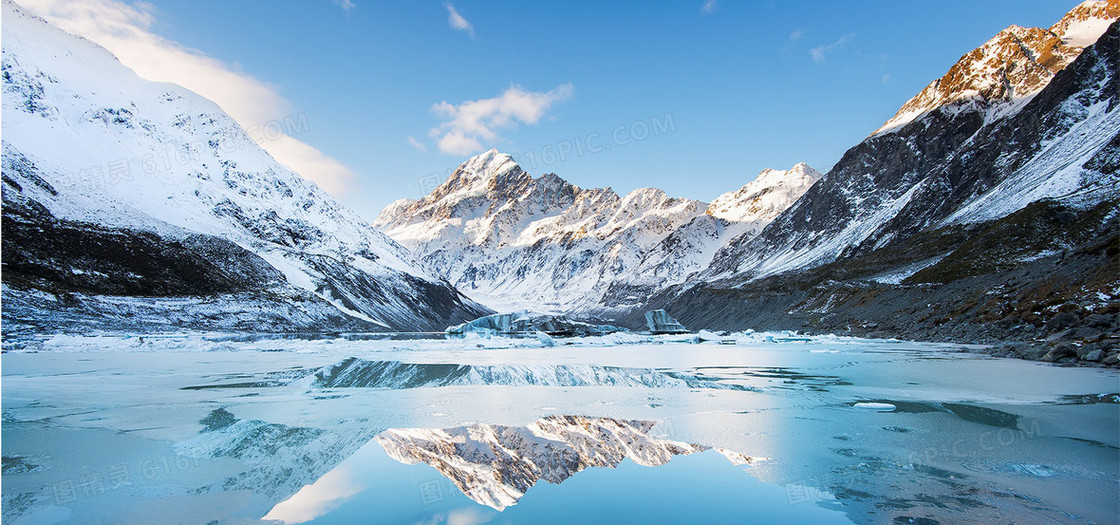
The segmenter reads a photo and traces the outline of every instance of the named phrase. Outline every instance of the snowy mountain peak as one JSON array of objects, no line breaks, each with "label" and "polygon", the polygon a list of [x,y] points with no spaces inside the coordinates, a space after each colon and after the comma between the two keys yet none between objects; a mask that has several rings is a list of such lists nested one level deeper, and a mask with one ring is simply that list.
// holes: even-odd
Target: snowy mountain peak
[{"label": "snowy mountain peak", "polygon": [[768,222],[790,206],[823,175],[802,161],[788,170],[764,169],[755,179],[735,191],[720,195],[709,205],[706,214],[732,222]]},{"label": "snowy mountain peak", "polygon": [[638,209],[638,210],[659,208],[673,201],[663,190],[651,187],[644,187],[635,189],[628,193],[622,200],[620,208],[625,209]]},{"label": "snowy mountain peak", "polygon": [[510,155],[492,149],[484,153],[471,158],[459,166],[446,181],[422,200],[432,202],[444,200],[461,200],[466,198],[499,193],[512,186],[527,182],[528,176],[513,159]]},{"label": "snowy mountain peak", "polygon": [[1047,85],[1054,75],[1073,61],[1085,47],[1096,41],[1113,21],[1120,17],[1120,0],[1083,2],[1050,28],[1029,28],[1013,25],[1001,31],[986,43],[963,56],[940,78],[930,84],[900,108],[896,114],[872,135],[896,130],[935,109],[949,105],[975,106],[985,111],[987,120],[1004,117],[1015,112]]},{"label": "snowy mountain peak", "polygon": [[492,178],[500,176],[520,168],[509,154],[502,153],[495,149],[492,149],[484,153],[471,158],[461,165],[458,171],[462,174],[479,178]]}]

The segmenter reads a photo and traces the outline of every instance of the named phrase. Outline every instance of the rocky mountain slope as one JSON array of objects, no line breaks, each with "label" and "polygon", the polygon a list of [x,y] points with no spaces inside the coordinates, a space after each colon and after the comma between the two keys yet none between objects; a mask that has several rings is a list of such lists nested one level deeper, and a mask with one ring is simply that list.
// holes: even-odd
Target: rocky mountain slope
[{"label": "rocky mountain slope", "polygon": [[437,329],[487,312],[443,281],[422,269],[412,255],[310,182],[273,160],[227,115],[213,103],[181,87],[142,80],[101,47],[57,29],[6,1],[3,7],[3,320],[6,334],[95,327],[139,329],[182,328],[258,330],[334,330]]},{"label": "rocky mountain slope", "polygon": [[496,309],[518,309],[529,305],[538,310],[604,315],[640,304],[653,291],[682,281],[706,267],[717,249],[732,238],[755,233],[787,207],[821,176],[803,163],[788,171],[767,170],[756,180],[717,199],[712,205],[695,200],[672,198],[655,188],[641,188],[621,197],[609,188],[581,189],[551,173],[534,179],[508,155],[492,150],[464,162],[445,183],[420,200],[400,200],[387,207],[373,224],[418,255],[432,272],[447,279],[473,297]]},{"label": "rocky mountain slope", "polygon": [[[686,325],[736,328],[774,326],[857,331],[925,338],[985,339],[1046,337],[1064,327],[1050,322],[1064,312],[1097,324],[1077,338],[1090,353],[1096,343],[1114,350],[1115,316],[1120,304],[1120,270],[1117,265],[1117,205],[1120,201],[1120,149],[1120,39],[1115,19],[1120,16],[1120,1],[1083,3],[1048,31],[1010,28],[965,57],[948,74],[910,101],[889,125],[849,150],[826,176],[756,236],[736,240],[715,256],[712,266],[699,276],[704,284],[668,289],[649,306],[664,306]],[[1035,34],[1015,45],[1005,45],[1008,37]],[[1002,79],[1000,90],[982,89],[993,78]],[[1019,77],[1018,73],[1042,64],[1035,74]],[[1078,45],[1095,41],[1074,57]]]}]

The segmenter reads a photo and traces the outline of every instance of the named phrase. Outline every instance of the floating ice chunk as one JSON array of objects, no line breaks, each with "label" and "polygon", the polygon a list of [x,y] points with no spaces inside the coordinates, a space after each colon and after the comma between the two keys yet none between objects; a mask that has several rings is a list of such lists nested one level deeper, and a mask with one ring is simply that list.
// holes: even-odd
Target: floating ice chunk
[{"label": "floating ice chunk", "polygon": [[890,403],[876,402],[858,402],[853,405],[856,408],[882,412],[890,412],[895,410],[896,406]]},{"label": "floating ice chunk", "polygon": [[700,330],[698,333],[699,338],[703,341],[718,341],[723,339],[723,337],[716,333],[708,330]]}]

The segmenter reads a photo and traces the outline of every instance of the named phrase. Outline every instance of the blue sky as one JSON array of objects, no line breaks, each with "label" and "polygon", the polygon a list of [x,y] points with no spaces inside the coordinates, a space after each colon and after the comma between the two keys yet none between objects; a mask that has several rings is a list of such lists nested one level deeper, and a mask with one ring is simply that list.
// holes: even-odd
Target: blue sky
[{"label": "blue sky", "polygon": [[787,168],[802,160],[825,172],[842,154],[893,115],[899,106],[959,58],[1010,24],[1048,27],[1078,2],[1058,0],[793,2],[521,2],[460,0],[453,2],[369,2],[362,0],[251,1],[147,0],[148,30],[169,41],[222,62],[234,71],[260,81],[286,101],[285,112],[305,115],[308,126],[295,136],[357,174],[334,192],[369,219],[393,199],[421,196],[421,190],[462,162],[473,145],[510,152],[536,176],[551,171],[583,187],[610,186],[621,193],[643,186],[661,187],[671,195],[709,200],[754,178],[762,168]]}]

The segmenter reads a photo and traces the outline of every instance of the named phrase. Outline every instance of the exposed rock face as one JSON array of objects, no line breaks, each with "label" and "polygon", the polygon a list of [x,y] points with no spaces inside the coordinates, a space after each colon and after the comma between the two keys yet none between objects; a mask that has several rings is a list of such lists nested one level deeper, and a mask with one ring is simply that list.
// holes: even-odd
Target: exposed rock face
[{"label": "exposed rock face", "polygon": [[514,505],[539,479],[558,485],[579,471],[592,467],[614,467],[627,458],[643,466],[657,466],[668,462],[673,456],[691,454],[709,449],[705,446],[674,441],[650,436],[656,422],[575,416],[548,416],[523,427],[479,424],[448,429],[390,429],[375,438],[392,458],[403,463],[412,464],[423,462],[435,468],[472,500],[499,510]]},{"label": "exposed rock face", "polygon": [[433,272],[446,278],[469,294],[496,307],[509,303],[519,306],[531,305],[540,310],[567,311],[576,305],[593,306],[607,284],[639,263],[644,248],[703,212],[707,204],[686,199],[674,199],[653,188],[638,189],[622,198],[609,189],[581,189],[551,174],[534,179],[508,156],[493,150],[467,161],[441,186],[416,203],[390,205],[373,224],[415,251]]},{"label": "exposed rock face", "polygon": [[227,115],[213,103],[177,86],[143,80],[97,45],[61,31],[5,2],[3,36],[3,206],[4,318],[6,333],[100,328],[145,329],[193,328],[255,330],[367,330],[439,328],[487,312],[423,269],[411,254],[318,188],[271,158]]},{"label": "exposed rock face", "polygon": [[550,173],[534,179],[508,156],[493,150],[466,161],[445,183],[420,200],[402,200],[387,206],[373,224],[416,252],[432,272],[445,278],[477,299],[496,308],[533,305],[533,309],[602,314],[633,306],[654,290],[680,281],[706,267],[715,251],[733,237],[758,231],[820,178],[818,173],[801,163],[789,171],[767,170],[756,181],[721,197],[711,206],[700,201],[672,198],[655,188],[641,188],[621,197],[609,189],[581,189]]},{"label": "exposed rock face", "polygon": [[695,281],[698,274],[709,266],[717,252],[733,241],[742,242],[755,236],[768,224],[793,204],[823,176],[802,162],[788,170],[765,169],[757,178],[738,189],[721,195],[710,204],[704,215],[698,216],[671,233],[645,253],[640,264],[631,273],[612,283],[600,303],[603,313],[608,315],[624,311],[642,302],[667,286]]}]

